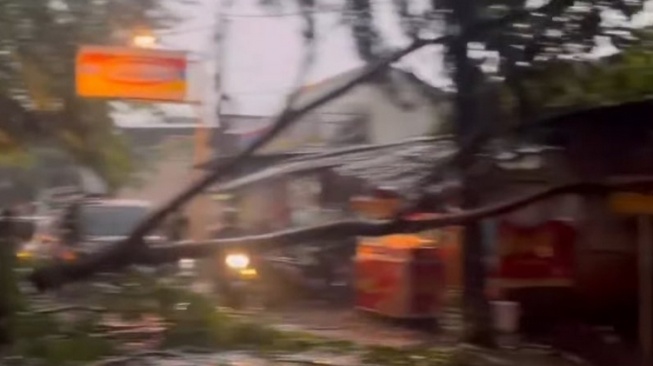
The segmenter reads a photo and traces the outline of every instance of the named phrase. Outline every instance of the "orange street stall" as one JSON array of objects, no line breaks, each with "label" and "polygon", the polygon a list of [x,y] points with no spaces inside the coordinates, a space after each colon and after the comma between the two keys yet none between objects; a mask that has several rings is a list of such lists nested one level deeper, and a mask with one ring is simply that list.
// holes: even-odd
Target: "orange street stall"
[{"label": "orange street stall", "polygon": [[[437,316],[442,306],[445,289],[449,287],[458,287],[461,281],[459,260],[459,241],[461,231],[457,228],[446,228],[414,234],[392,235],[375,238],[360,238],[357,248],[356,259],[356,305],[358,309],[396,318],[429,318]],[[383,197],[357,197],[352,200],[353,209],[366,218],[384,219],[394,216],[399,206],[399,201],[393,198]],[[433,217],[433,214],[419,214],[405,218],[411,220],[419,220]]]},{"label": "orange street stall", "polygon": [[417,235],[391,235],[385,237],[370,239],[361,239],[357,247],[356,260],[356,279],[357,283],[356,300],[356,307],[362,310],[374,312],[382,315],[399,318],[424,318],[435,317],[440,309],[444,283],[443,269],[438,248],[432,245],[432,241],[421,238]]}]

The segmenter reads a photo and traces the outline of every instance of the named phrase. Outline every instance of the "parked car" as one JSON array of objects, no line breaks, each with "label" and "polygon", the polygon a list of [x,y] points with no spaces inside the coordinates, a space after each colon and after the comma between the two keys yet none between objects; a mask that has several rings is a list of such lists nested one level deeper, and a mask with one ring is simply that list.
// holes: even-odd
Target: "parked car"
[{"label": "parked car", "polygon": [[[47,233],[39,238],[43,244],[51,246],[51,256],[58,260],[71,261],[77,260],[81,256],[96,252],[113,243],[126,238],[145,217],[150,213],[152,206],[149,201],[116,199],[92,198],[77,201],[69,205],[60,212],[50,226]],[[155,244],[163,242],[165,238],[161,235],[152,235],[145,238],[148,243]]]},{"label": "parked car", "polygon": [[26,262],[43,259],[47,257],[47,246],[43,245],[41,238],[45,237],[49,227],[51,224],[53,219],[49,216],[31,216],[27,217],[17,217],[22,227],[20,230],[19,237],[21,241],[16,254],[18,258],[21,262]]}]

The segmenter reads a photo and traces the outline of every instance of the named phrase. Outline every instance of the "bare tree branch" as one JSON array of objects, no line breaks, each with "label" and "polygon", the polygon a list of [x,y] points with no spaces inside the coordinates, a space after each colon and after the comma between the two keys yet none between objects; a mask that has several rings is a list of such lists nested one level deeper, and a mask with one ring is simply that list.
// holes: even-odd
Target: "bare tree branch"
[{"label": "bare tree branch", "polygon": [[[324,240],[334,240],[354,236],[381,236],[396,233],[418,232],[429,229],[460,225],[479,220],[504,214],[552,197],[568,194],[591,195],[603,195],[615,191],[640,191],[653,189],[653,176],[632,176],[630,177],[615,177],[596,182],[581,182],[554,186],[523,196],[485,207],[452,214],[444,214],[431,219],[421,220],[344,220],[311,227],[287,230],[261,235],[212,240],[199,243],[184,242],[170,245],[153,247],[147,250],[136,253],[130,257],[131,263],[150,264],[158,264],[174,262],[182,258],[198,258],[211,256],[217,248],[231,247],[265,249],[297,245],[317,237]],[[83,263],[53,266],[37,273],[41,276],[37,282],[43,290],[58,285],[57,279],[79,278],[88,275]]]},{"label": "bare tree branch", "polygon": [[596,194],[601,195],[616,191],[620,192],[650,190],[653,186],[653,176],[636,176],[634,177],[613,177],[600,182],[581,182],[569,184],[557,185],[499,203],[476,209],[450,214],[443,214],[431,219],[411,220],[345,220],[309,227],[282,231],[261,235],[212,240],[201,243],[184,243],[153,248],[138,260],[142,263],[153,264],[171,262],[183,258],[196,258],[210,256],[217,247],[254,247],[264,249],[296,245],[318,237],[325,240],[334,240],[354,236],[367,236],[372,237],[400,233],[409,233],[450,226],[456,226],[491,217],[499,216],[549,198],[567,194],[590,195]]},{"label": "bare tree branch", "polygon": [[313,0],[298,0],[298,4],[301,10],[301,14],[305,24],[305,28],[303,33],[304,47],[304,55],[299,70],[296,75],[293,85],[292,91],[288,94],[285,105],[281,114],[282,115],[295,107],[295,103],[302,93],[302,88],[311,69],[314,64],[317,44],[316,43],[316,23],[314,17],[314,7],[315,5]]}]

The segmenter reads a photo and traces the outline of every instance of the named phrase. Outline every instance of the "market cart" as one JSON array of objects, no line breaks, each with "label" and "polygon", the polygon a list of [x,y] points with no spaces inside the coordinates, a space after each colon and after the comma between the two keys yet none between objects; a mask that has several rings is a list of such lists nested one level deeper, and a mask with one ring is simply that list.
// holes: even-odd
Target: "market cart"
[{"label": "market cart", "polygon": [[[397,235],[391,235],[375,238],[359,238],[355,260],[356,308],[395,318],[430,318],[437,317],[443,307],[447,292],[458,290],[462,285],[460,246],[463,229],[459,227],[448,227],[416,233]],[[399,198],[384,196],[364,196],[354,197],[351,202],[353,210],[363,217],[369,219],[388,219],[396,215],[400,206]],[[438,214],[430,213],[407,215],[406,220],[422,220],[432,218]]]},{"label": "market cart", "polygon": [[356,307],[361,310],[372,312],[389,317],[405,319],[424,318],[433,318],[437,316],[442,306],[442,299],[444,291],[444,279],[443,266],[439,249],[433,246],[433,242],[422,238],[417,235],[392,235],[379,238],[361,239],[358,245],[356,256]]}]

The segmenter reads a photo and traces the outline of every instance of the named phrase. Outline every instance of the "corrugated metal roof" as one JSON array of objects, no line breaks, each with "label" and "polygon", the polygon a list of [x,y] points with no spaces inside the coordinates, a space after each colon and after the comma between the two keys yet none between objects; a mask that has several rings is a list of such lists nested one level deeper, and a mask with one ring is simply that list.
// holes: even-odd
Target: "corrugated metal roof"
[{"label": "corrugated metal roof", "polygon": [[433,169],[438,164],[447,160],[454,156],[457,150],[452,140],[443,140],[435,142],[420,142],[351,154],[339,157],[339,165],[332,169],[340,175],[355,177],[364,180],[371,185],[377,187],[382,187],[406,194],[414,190],[420,181],[424,181]]},{"label": "corrugated metal roof", "polygon": [[[514,137],[520,141],[513,143],[494,141],[487,143],[475,161],[481,165],[491,174],[487,175],[488,183],[498,176],[491,173],[506,173],[506,177],[513,180],[545,182],[554,179],[558,181],[578,175],[576,168],[559,163],[571,160],[567,146],[572,142],[580,148],[585,149],[583,137],[590,131],[608,140],[618,136],[628,136],[633,141],[632,136],[640,135],[641,139],[638,143],[650,146],[649,141],[651,125],[649,121],[653,111],[653,103],[648,100],[576,111],[542,119],[536,124],[522,126]],[[455,155],[458,149],[451,137],[414,139],[383,145],[360,145],[336,149],[324,149],[293,158],[221,185],[220,190],[232,190],[284,175],[308,173],[323,169],[331,169],[339,174],[359,178],[377,187],[388,187],[405,196],[418,193],[418,187],[430,190],[438,190],[456,178],[453,169],[443,169],[434,177],[429,175],[430,186],[421,187],[428,174]],[[542,158],[552,147],[523,142],[536,141],[548,143],[562,154],[553,159],[548,159],[549,155]],[[634,150],[629,145],[625,150]],[[629,118],[624,118],[627,111]],[[561,173],[567,174],[560,178]]]},{"label": "corrugated metal roof", "polygon": [[[338,149],[331,149],[300,156],[241,177],[220,187],[220,191],[238,189],[284,175],[306,174],[325,169],[330,169],[341,175],[358,178],[373,186],[391,189],[408,198],[413,194],[418,194],[418,187],[438,191],[451,181],[444,175],[452,170],[445,169],[436,177],[428,177],[439,166],[445,166],[458,150],[454,141],[448,138],[426,138],[407,140],[390,144],[378,145],[361,145]],[[515,170],[534,169],[530,166],[504,163],[508,161],[516,161],[520,156],[538,154],[545,151],[545,147],[530,145],[532,146],[516,146],[511,149],[504,149],[500,152],[481,154],[480,159],[502,170]]]},{"label": "corrugated metal roof", "polygon": [[[444,139],[436,141],[424,141],[416,142],[374,150],[350,154],[338,157],[338,162],[331,169],[340,175],[358,178],[375,187],[391,190],[406,198],[411,199],[425,190],[433,192],[438,192],[457,181],[458,177],[450,163],[458,153],[459,149],[453,140]],[[478,155],[475,163],[485,165],[489,180],[490,172],[516,172],[544,170],[548,169],[543,159],[530,159],[535,156],[539,157],[549,147],[534,145],[521,145],[497,149],[481,151]]]}]

